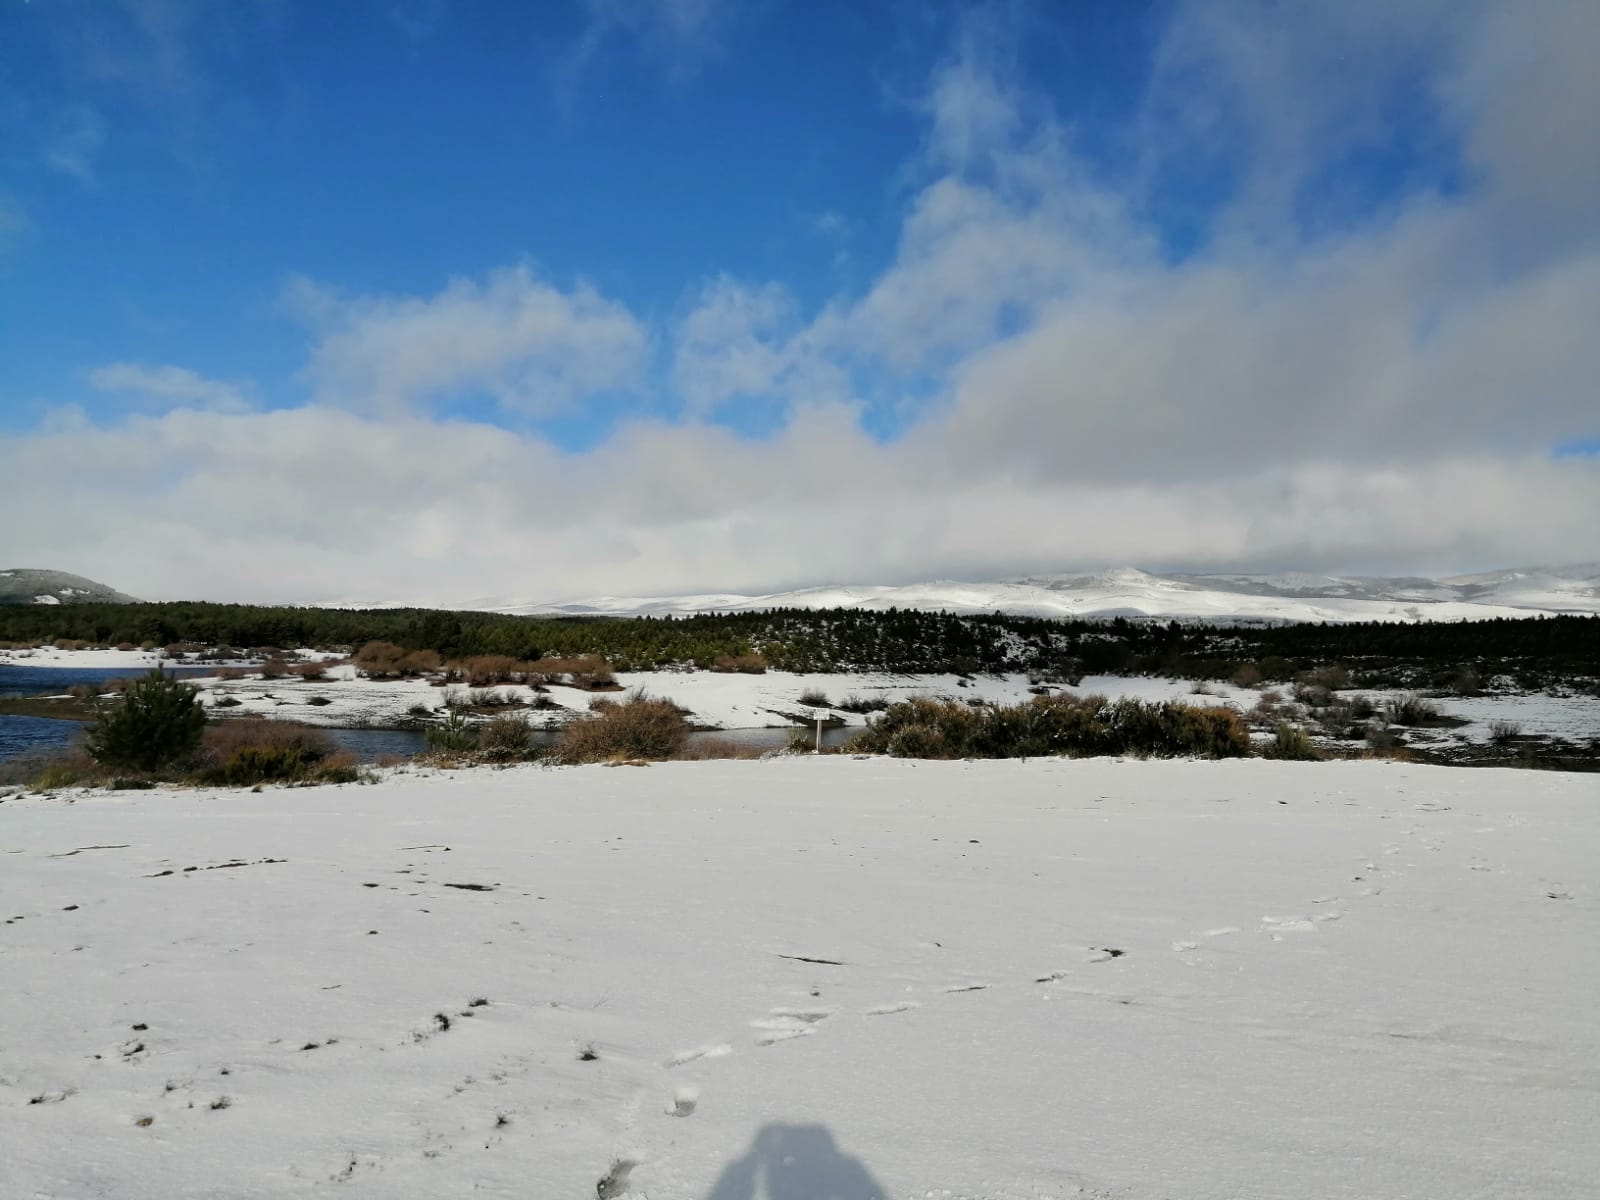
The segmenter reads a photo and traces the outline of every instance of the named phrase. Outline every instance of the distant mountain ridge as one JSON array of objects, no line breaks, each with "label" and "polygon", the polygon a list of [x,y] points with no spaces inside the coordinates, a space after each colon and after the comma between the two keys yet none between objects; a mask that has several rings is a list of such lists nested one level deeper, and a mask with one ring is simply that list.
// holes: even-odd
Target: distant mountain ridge
[{"label": "distant mountain ridge", "polygon": [[0,571],[0,605],[111,603],[142,603],[136,599],[100,583],[75,574],[45,569],[13,568]]},{"label": "distant mountain ridge", "polygon": [[481,599],[467,608],[525,615],[657,616],[794,608],[914,609],[969,614],[994,612],[1064,618],[1142,618],[1215,621],[1316,622],[1455,620],[1600,612],[1600,562],[1556,567],[1536,567],[1440,578],[1420,577],[1325,576],[1305,573],[1269,574],[1158,574],[1127,566],[1093,573],[1034,575],[983,582],[937,581],[906,585],[821,586],[764,595],[722,593],[653,597],[604,597],[572,602],[536,603]]}]

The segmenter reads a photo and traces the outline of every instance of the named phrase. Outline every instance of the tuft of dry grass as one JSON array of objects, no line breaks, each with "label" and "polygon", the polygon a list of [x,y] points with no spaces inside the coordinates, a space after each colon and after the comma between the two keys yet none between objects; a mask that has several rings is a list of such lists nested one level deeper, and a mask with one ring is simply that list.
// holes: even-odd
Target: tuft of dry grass
[{"label": "tuft of dry grass", "polygon": [[730,739],[701,737],[687,743],[672,756],[677,761],[752,760],[760,759],[771,753],[770,749]]}]

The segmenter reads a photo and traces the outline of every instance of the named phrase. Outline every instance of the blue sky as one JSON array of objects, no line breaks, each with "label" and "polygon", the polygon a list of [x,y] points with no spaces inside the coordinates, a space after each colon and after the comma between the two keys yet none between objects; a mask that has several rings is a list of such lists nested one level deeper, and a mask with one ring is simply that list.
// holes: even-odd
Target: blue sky
[{"label": "blue sky", "polygon": [[[98,475],[0,556],[102,576],[131,592],[240,598],[522,598],[1008,573],[1123,562],[1193,568],[1472,569],[1526,557],[1600,558],[1594,443],[1600,423],[1593,327],[1599,194],[1591,123],[1600,14],[1585,5],[1164,3],[797,3],[792,0],[349,0],[3,0],[0,4],[0,443],[13,475],[80,464]],[[168,551],[158,567],[129,550],[140,526]],[[832,525],[832,538],[796,526],[802,509]],[[264,546],[298,578],[260,565]]]}]

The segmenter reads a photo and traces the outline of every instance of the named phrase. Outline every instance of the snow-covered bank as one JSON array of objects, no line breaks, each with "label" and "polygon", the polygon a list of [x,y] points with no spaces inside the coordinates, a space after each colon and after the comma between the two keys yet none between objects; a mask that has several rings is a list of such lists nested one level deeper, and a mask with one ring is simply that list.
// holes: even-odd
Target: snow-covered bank
[{"label": "snow-covered bank", "polygon": [[[780,727],[822,714],[855,726],[864,724],[868,715],[837,707],[852,698],[898,701],[914,696],[935,696],[1009,704],[1028,700],[1030,683],[1026,675],[980,676],[964,681],[960,676],[871,673],[804,674],[772,671],[759,675],[691,671],[619,672],[617,682],[622,689],[670,699],[689,711],[694,724],[721,729]],[[442,688],[423,678],[372,680],[360,676],[352,666],[332,667],[325,679],[308,681],[296,679],[192,680],[203,689],[202,701],[222,714],[271,716],[327,726],[378,725],[405,720],[419,705],[431,717],[443,710],[447,699],[473,690],[457,683]],[[1258,697],[1249,690],[1219,684],[1214,689],[1220,696],[1192,696],[1190,682],[1160,679],[1093,676],[1084,679],[1077,691],[1149,699],[1189,699],[1205,705],[1231,701],[1238,707],[1249,707]],[[617,700],[618,694],[556,685],[543,694],[554,707],[525,711],[529,723],[552,729],[585,712],[598,696]],[[481,690],[531,703],[537,694],[525,686],[505,685]],[[804,701],[819,695],[828,703],[819,705]]]},{"label": "snow-covered bank", "polygon": [[1600,953],[1593,861],[1600,846],[1600,781],[1593,776],[1461,771],[1371,763],[1318,764],[1073,761],[930,763],[840,759],[399,775],[378,786],[271,791],[91,793],[0,802],[4,918],[0,931],[0,1142],[10,1191],[44,1197],[461,1196],[590,1197],[615,1162],[634,1160],[624,1195],[657,1200],[728,1200],[817,1195],[917,1197],[1317,1198],[1587,1196],[1600,1170],[1600,1030],[1592,1020]]}]

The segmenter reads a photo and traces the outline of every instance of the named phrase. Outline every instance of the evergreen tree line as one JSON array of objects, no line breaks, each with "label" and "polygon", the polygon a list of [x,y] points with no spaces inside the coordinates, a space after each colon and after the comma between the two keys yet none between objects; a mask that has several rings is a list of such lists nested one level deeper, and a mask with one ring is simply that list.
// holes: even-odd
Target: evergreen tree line
[{"label": "evergreen tree line", "polygon": [[622,671],[693,665],[705,669],[730,656],[758,654],[774,669],[815,672],[863,670],[915,673],[1031,672],[1049,678],[1106,673],[1157,674],[1182,678],[1227,679],[1246,666],[1266,680],[1291,681],[1299,672],[1335,662],[1347,666],[1356,682],[1387,686],[1445,686],[1467,668],[1484,679],[1506,673],[1527,686],[1600,684],[1600,617],[1566,616],[1442,623],[1382,623],[1227,626],[1145,620],[1069,621],[1006,615],[962,616],[906,610],[777,610],[683,617],[555,618],[417,609],[355,610],[175,602],[170,603],[0,607],[0,642],[29,645],[66,640],[95,644],[228,647],[243,651],[304,646],[353,649],[369,641],[390,642],[410,650],[435,650],[447,658],[501,654],[524,660],[598,654]]}]

